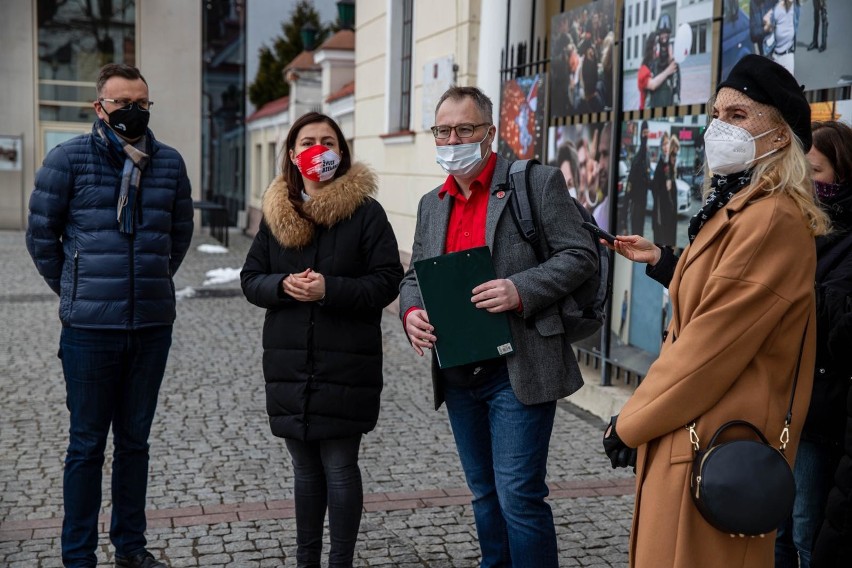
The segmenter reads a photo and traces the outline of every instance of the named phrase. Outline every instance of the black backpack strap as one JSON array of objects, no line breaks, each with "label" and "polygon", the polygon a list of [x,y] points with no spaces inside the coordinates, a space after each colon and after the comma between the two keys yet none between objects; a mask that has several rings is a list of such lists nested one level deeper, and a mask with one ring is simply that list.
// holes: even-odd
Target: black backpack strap
[{"label": "black backpack strap", "polygon": [[539,243],[540,239],[536,229],[528,194],[529,177],[532,166],[539,163],[536,159],[520,160],[511,163],[507,175],[508,188],[512,190],[510,203],[513,216],[524,239],[531,244],[539,261],[543,261]]}]

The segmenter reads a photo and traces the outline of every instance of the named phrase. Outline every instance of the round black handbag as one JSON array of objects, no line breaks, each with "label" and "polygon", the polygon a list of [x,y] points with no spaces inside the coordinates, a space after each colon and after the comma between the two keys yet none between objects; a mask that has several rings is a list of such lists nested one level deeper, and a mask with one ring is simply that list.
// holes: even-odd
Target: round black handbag
[{"label": "round black handbag", "polygon": [[[793,374],[792,389],[778,449],[771,446],[762,432],[751,423],[741,420],[730,421],[719,427],[704,450],[700,449],[695,420],[686,426],[695,452],[690,482],[692,498],[701,515],[714,527],[733,536],[757,536],[774,531],[791,515],[795,496],[795,481],[784,451],[789,440],[789,428],[792,421],[792,410],[805,342],[810,321],[810,316],[803,333],[798,360]],[[737,439],[716,444],[717,440],[724,431],[738,426],[748,428],[760,439]]]},{"label": "round black handbag", "polygon": [[[761,431],[749,422],[735,420],[726,423],[717,430],[706,449],[697,451],[694,459],[691,480],[691,495],[700,513],[712,526],[721,531],[740,536],[756,536],[776,530],[791,514],[795,495],[795,484],[791,469],[783,452],[771,446]],[[739,439],[717,444],[717,439],[725,430],[735,427],[747,427],[755,433],[760,440]]]}]

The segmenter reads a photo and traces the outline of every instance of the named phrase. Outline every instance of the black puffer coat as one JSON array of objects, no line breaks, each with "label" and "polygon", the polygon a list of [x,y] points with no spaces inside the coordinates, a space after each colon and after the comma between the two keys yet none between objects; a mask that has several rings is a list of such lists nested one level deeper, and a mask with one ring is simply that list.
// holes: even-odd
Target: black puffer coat
[{"label": "black puffer coat", "polygon": [[811,436],[821,440],[836,438],[841,455],[825,512],[825,518],[813,549],[811,563],[814,568],[837,567],[848,567],[852,556],[852,391],[849,386],[852,375],[852,194],[847,194],[829,209],[836,232],[818,241],[817,293],[820,302],[818,336],[827,340],[818,340],[817,366],[812,401],[803,436]]},{"label": "black puffer coat", "polygon": [[[303,211],[313,222],[299,215],[287,197],[287,184],[280,176],[268,187],[263,200],[263,220],[243,267],[240,283],[249,302],[267,309],[263,333],[263,369],[266,385],[267,410],[273,435],[300,440],[316,440],[346,437],[373,430],[378,418],[382,385],[382,337],[380,325],[382,310],[396,297],[403,273],[396,240],[383,208],[370,196],[376,192],[375,175],[364,166],[355,163],[349,172],[324,187],[321,194],[303,204]],[[326,297],[320,302],[300,302],[283,293],[281,283],[288,274],[301,272],[309,268],[325,277]]]}]

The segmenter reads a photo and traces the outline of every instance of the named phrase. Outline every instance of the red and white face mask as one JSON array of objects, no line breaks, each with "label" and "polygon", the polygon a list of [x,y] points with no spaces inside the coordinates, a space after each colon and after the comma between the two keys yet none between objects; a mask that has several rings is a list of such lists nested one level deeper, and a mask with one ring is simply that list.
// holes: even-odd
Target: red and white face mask
[{"label": "red and white face mask", "polygon": [[306,149],[293,158],[293,162],[299,170],[304,178],[317,182],[327,181],[333,178],[337,169],[340,164],[341,158],[337,153],[325,146],[317,144]]}]

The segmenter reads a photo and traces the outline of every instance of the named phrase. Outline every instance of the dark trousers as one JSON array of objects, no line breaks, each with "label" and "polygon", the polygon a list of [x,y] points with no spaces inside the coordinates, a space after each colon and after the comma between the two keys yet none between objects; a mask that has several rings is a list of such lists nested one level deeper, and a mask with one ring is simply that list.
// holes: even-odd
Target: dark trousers
[{"label": "dark trousers", "polygon": [[130,556],[142,552],[147,544],[144,534],[146,527],[145,509],[149,455],[148,440],[171,343],[172,329],[170,325],[135,331],[121,331],[63,328],[60,341],[60,350],[66,385],[66,404],[70,414],[70,438],[65,462],[63,491],[64,513],[62,532],[62,558],[65,567],[95,567],[97,563],[98,516],[102,499],[102,472],[106,442],[111,426],[113,431],[112,506],[110,537],[118,556]]},{"label": "dark trousers", "polygon": [[444,381],[444,389],[449,418],[468,486],[473,496],[472,505],[482,556],[479,568],[494,568],[510,566],[517,568],[554,568],[558,566],[558,550],[552,511],[545,500],[548,490],[545,480],[549,443],[555,416],[556,401],[529,406],[522,404],[512,390],[506,364],[487,370],[488,376],[471,386],[461,386]]},{"label": "dark trousers", "polygon": [[306,442],[292,439],[285,440],[292,459],[294,470],[294,484],[297,536],[297,564],[299,568],[319,567],[321,558],[323,529],[326,511],[328,509],[330,539],[329,568],[351,568],[360,524],[363,502],[363,493],[361,475],[358,463],[361,434],[354,437]]}]

